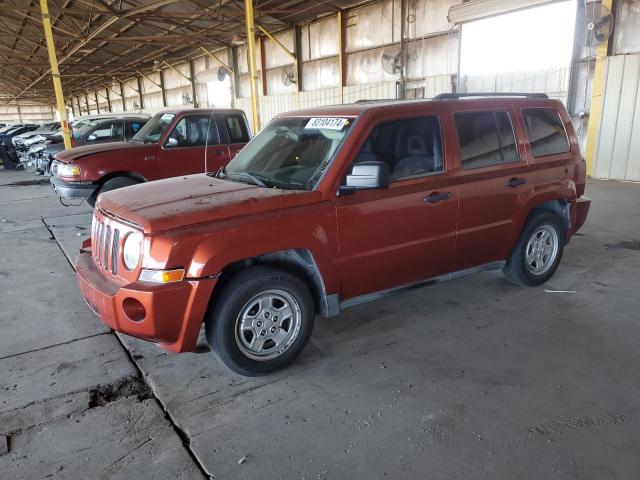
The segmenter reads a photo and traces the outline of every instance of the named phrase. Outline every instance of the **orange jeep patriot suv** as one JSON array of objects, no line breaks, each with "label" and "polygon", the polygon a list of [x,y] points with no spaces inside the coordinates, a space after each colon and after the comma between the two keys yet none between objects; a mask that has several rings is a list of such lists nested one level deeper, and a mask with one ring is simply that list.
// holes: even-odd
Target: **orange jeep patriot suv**
[{"label": "orange jeep patriot suv", "polygon": [[337,316],[341,309],[416,287],[488,269],[501,269],[509,279],[521,285],[536,286],[546,282],[558,268],[565,245],[585,221],[591,203],[585,196],[585,167],[568,114],[561,103],[536,94],[468,95],[448,94],[429,101],[375,102],[316,108],[277,115],[229,164],[214,174],[197,174],[128,187],[100,195],[94,213],[91,239],[85,241],[77,261],[77,280],[88,305],[113,329],[154,342],[172,352],[193,351],[203,322],[208,343],[230,369],[245,375],[261,375],[290,363],[303,349],[313,330],[315,315]]}]

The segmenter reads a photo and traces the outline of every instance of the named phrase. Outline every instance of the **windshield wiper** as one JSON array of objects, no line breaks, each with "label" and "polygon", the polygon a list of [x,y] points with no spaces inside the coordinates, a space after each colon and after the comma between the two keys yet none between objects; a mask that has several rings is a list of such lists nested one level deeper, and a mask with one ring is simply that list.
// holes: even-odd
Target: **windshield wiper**
[{"label": "windshield wiper", "polygon": [[267,179],[263,179],[247,171],[243,170],[244,171],[231,172],[224,174],[228,177],[238,176],[242,176],[250,179],[252,183],[258,186],[266,188],[269,187],[265,181]]}]

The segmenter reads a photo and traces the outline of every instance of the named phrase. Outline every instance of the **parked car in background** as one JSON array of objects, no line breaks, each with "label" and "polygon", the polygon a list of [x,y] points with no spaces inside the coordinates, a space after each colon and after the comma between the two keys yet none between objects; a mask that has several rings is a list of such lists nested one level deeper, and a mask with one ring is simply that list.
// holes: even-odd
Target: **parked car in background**
[{"label": "parked car in background", "polygon": [[52,165],[51,184],[62,198],[83,198],[93,205],[99,193],[147,181],[202,172],[214,172],[228,163],[250,138],[248,125],[243,110],[232,110],[190,109],[158,113],[136,134],[131,142],[120,142],[80,147],[58,153]]},{"label": "parked car in background", "polygon": [[110,328],[155,342],[169,351],[193,351],[203,322],[210,347],[231,369],[245,375],[260,375],[288,364],[301,352],[312,333],[315,315],[336,316],[343,308],[483,270],[502,269],[507,278],[520,285],[535,286],[546,282],[558,268],[566,244],[584,223],[591,203],[585,196],[586,167],[567,111],[561,103],[538,95],[476,98],[446,95],[430,101],[345,105],[285,113],[275,118],[217,175],[195,175],[164,180],[101,195],[94,211],[92,232],[75,264],[78,284],[88,304]]},{"label": "parked car in background", "polygon": [[31,146],[37,143],[44,141],[52,135],[60,130],[61,125],[60,122],[51,122],[43,124],[35,130],[27,132],[14,136],[12,140],[15,154],[9,154],[10,159],[16,163],[25,161],[27,153]]},{"label": "parked car in background", "polygon": [[18,135],[35,130],[40,126],[37,124],[22,124],[18,125],[14,125],[12,128],[4,130],[0,135],[0,158],[2,161],[5,169],[16,169],[19,165],[12,140],[17,135]]}]

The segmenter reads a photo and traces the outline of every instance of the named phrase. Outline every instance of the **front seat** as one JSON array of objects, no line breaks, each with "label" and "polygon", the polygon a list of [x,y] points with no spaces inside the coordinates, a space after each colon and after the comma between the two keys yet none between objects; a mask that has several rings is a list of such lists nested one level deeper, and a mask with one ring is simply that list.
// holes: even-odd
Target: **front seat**
[{"label": "front seat", "polygon": [[407,138],[407,155],[399,160],[396,164],[393,175],[394,178],[403,178],[422,174],[433,171],[433,156],[429,155],[425,140],[422,136],[414,135]]}]

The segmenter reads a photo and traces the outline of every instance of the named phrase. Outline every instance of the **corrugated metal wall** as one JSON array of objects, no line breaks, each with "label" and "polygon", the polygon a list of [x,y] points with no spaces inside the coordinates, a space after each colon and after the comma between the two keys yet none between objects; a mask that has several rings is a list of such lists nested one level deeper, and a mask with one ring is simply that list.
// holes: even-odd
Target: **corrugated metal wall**
[{"label": "corrugated metal wall", "polygon": [[598,133],[594,163],[592,167],[592,176],[596,178],[635,181],[640,181],[640,100],[639,96],[640,82],[640,54],[607,57],[605,84],[603,98],[603,111]]}]

